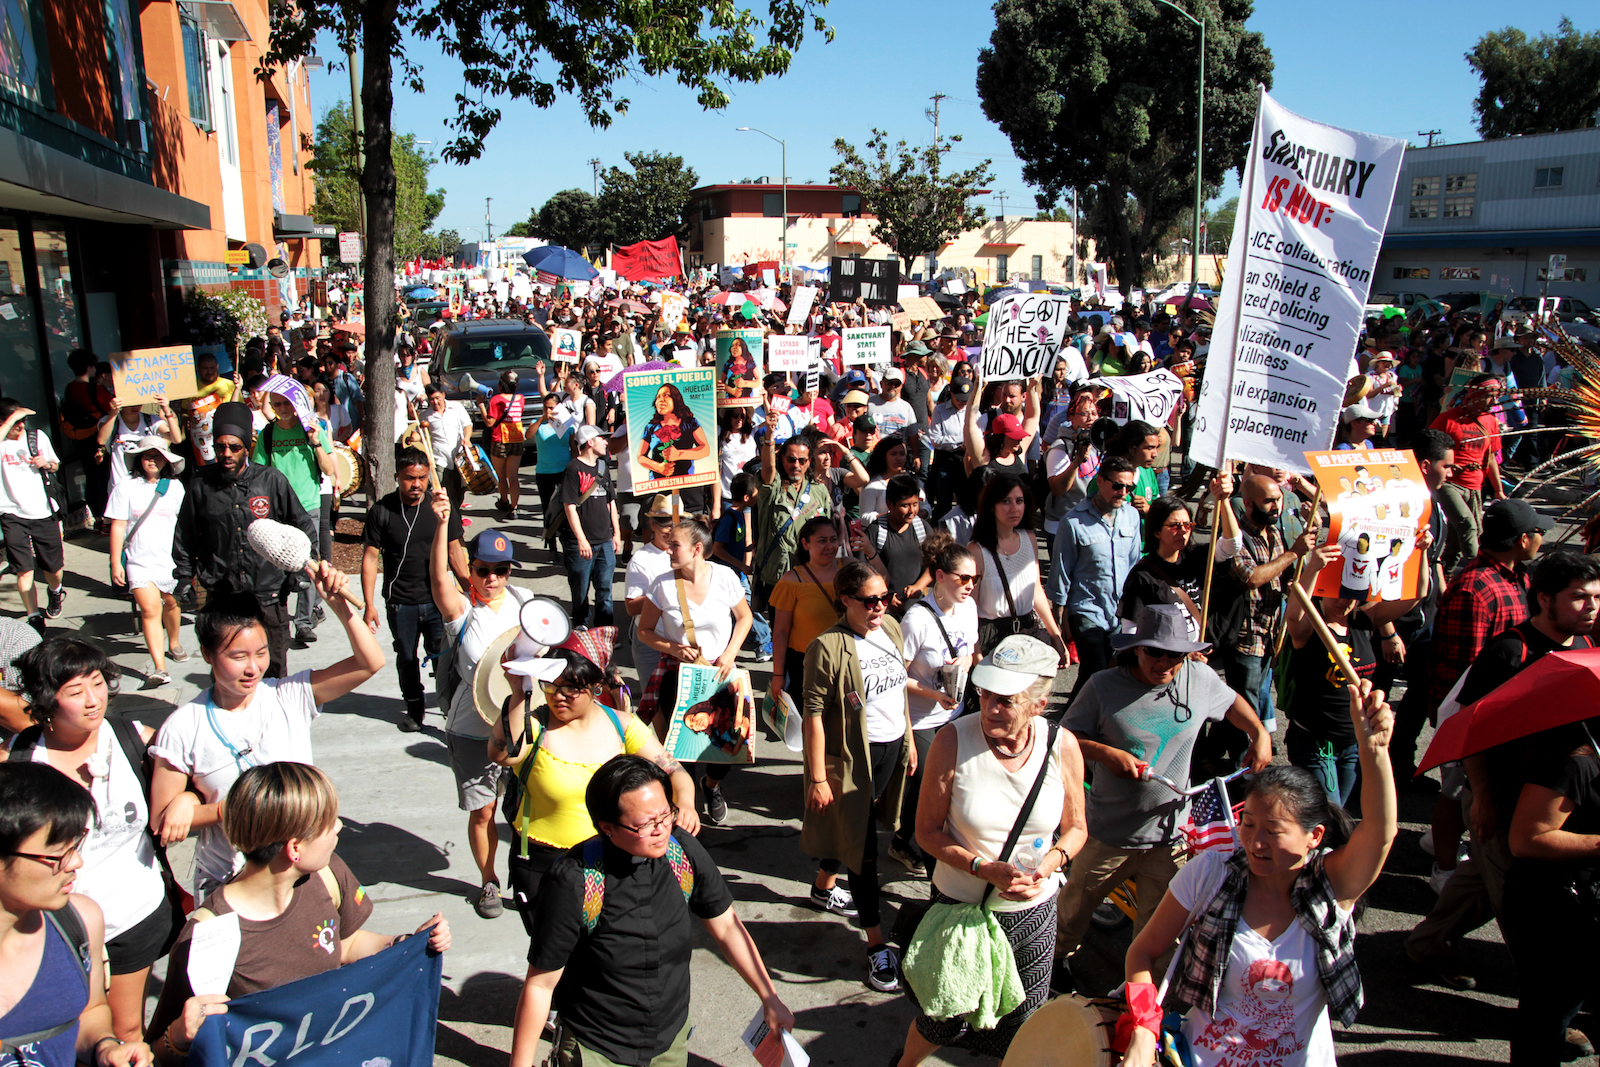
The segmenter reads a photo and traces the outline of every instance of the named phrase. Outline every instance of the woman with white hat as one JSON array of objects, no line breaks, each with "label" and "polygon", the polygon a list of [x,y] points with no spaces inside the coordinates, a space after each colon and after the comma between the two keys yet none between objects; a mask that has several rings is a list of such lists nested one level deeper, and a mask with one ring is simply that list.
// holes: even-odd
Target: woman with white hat
[{"label": "woman with white hat", "polygon": [[181,613],[174,595],[177,583],[173,554],[178,513],[184,497],[184,486],[176,477],[185,465],[160,436],[145,435],[123,451],[130,477],[120,480],[111,491],[104,515],[110,522],[110,574],[113,585],[127,588],[139,612],[142,631],[151,658],[145,674],[151,685],[169,684],[166,657],[181,662],[190,658],[180,644]]}]

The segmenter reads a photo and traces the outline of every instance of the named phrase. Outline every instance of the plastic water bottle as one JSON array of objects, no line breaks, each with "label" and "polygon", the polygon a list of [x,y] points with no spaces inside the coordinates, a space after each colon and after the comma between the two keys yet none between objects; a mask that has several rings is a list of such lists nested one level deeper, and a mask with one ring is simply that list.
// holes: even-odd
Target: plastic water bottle
[{"label": "plastic water bottle", "polygon": [[1042,837],[1037,837],[1018,848],[1014,858],[1014,866],[1020,870],[1030,874],[1035,873],[1042,863],[1047,850],[1046,845]]}]

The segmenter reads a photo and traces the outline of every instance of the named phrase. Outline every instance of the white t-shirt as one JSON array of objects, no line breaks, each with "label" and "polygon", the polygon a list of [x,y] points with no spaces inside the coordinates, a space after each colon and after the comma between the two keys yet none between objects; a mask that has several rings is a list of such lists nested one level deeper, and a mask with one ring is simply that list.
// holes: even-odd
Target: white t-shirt
[{"label": "white t-shirt", "polygon": [[879,397],[874,397],[869,401],[870,411],[877,423],[880,436],[884,438],[900,435],[908,427],[915,428],[917,421],[915,411],[905,399],[885,400]]},{"label": "white t-shirt", "polygon": [[452,468],[458,450],[472,427],[471,417],[459,401],[448,401],[444,412],[433,411],[430,406],[426,419],[431,437],[435,460],[440,470]]},{"label": "white t-shirt", "polygon": [[[686,586],[685,593],[694,627],[694,638],[705,659],[713,662],[727,650],[734,629],[733,608],[736,603],[744,601],[744,593],[736,572],[725,566],[712,566],[710,584],[704,601],[695,603]],[[652,581],[648,594],[650,602],[662,611],[655,631],[669,642],[682,643],[686,642],[686,629],[673,574],[670,567]]]},{"label": "white t-shirt", "polygon": [[116,428],[108,444],[106,461],[109,466],[110,487],[114,490],[120,483],[131,478],[131,473],[127,461],[138,441],[147,436],[156,435],[165,422],[140,413],[135,428],[129,429],[120,411],[108,417],[115,421]]},{"label": "white t-shirt", "polygon": [[[1331,1067],[1336,1062],[1326,999],[1316,968],[1316,943],[1297,919],[1275,940],[1270,942],[1241,920],[1231,947],[1213,1016],[1193,1007],[1185,1018],[1183,1027],[1192,1047],[1196,1067]],[[1180,869],[1168,887],[1179,903],[1192,910],[1203,887],[1216,882],[1211,866],[1226,859],[1216,852],[1204,852]]]},{"label": "white t-shirt", "polygon": [[131,528],[135,520],[148,512],[131,539],[125,542],[129,589],[151,582],[161,583],[174,581],[173,547],[176,540],[176,523],[185,492],[183,484],[176,479],[170,479],[165,493],[157,498],[157,484],[141,478],[128,478],[112,489],[103,516],[109,520],[125,520]]},{"label": "white t-shirt", "polygon": [[487,740],[492,728],[475,709],[471,679],[476,665],[490,643],[508,630],[519,626],[520,606],[534,595],[531,590],[508,586],[506,595],[497,608],[491,609],[486,605],[475,605],[461,616],[445,623],[447,642],[454,642],[460,634],[457,664],[461,681],[447,714],[446,731],[461,737]]},{"label": "white t-shirt", "polygon": [[863,675],[867,740],[871,743],[892,742],[905,736],[906,712],[906,665],[901,651],[893,647],[886,634],[880,629],[864,637],[855,637],[856,651]]},{"label": "white t-shirt", "polygon": [[[975,603],[971,598],[953,605],[949,613],[941,612],[931,594],[910,606],[901,621],[904,657],[909,676],[930,689],[944,690],[939,670],[955,658],[968,655],[976,649],[978,638],[978,617]],[[919,730],[935,729],[954,719],[960,713],[960,705],[947,709],[936,701],[910,693],[909,698],[913,729]],[[950,694],[959,700],[963,694],[958,692]]]},{"label": "white t-shirt", "polygon": [[753,434],[746,438],[739,434],[735,433],[729,435],[726,441],[719,446],[719,458],[721,469],[720,477],[723,500],[727,500],[731,492],[730,485],[732,478],[743,471],[745,464],[756,456],[758,447]]},{"label": "white t-shirt", "polygon": [[29,442],[36,439],[39,456],[45,460],[54,462],[58,460],[47,434],[27,428],[20,439],[0,442],[0,492],[0,513],[32,520],[50,518],[52,513],[40,472],[30,464]]},{"label": "white t-shirt", "polygon": [[626,571],[625,584],[625,600],[632,600],[646,595],[657,578],[671,570],[670,558],[668,551],[648,542],[635,549]]},{"label": "white t-shirt", "polygon": [[[249,704],[236,712],[214,708],[210,688],[174,711],[162,725],[149,751],[191,777],[204,803],[213,804],[223,797],[246,768],[273,762],[313,763],[309,724],[321,712],[313,697],[309,669],[282,679],[263,679]],[[195,895],[197,900],[221,883],[235,870],[238,857],[218,823],[199,830],[195,860]]]}]

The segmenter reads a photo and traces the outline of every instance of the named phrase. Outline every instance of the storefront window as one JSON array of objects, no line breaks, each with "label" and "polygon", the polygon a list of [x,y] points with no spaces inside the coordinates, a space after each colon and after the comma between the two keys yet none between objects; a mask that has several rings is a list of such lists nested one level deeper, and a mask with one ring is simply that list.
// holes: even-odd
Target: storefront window
[{"label": "storefront window", "polygon": [[21,241],[24,235],[13,218],[0,214],[0,392],[6,397],[14,398],[36,411],[46,411],[45,376],[37,345],[37,335],[31,301],[26,289],[27,276],[22,256]]},{"label": "storefront window", "polygon": [[[44,318],[44,331],[49,348],[48,357],[52,370],[52,380],[62,386],[73,378],[67,363],[67,357],[73,349],[84,346],[80,312],[73,285],[72,268],[65,231],[42,223],[35,223],[33,239]],[[36,407],[41,412],[49,409]]]},{"label": "storefront window", "polygon": [[28,0],[0,0],[0,85],[36,102],[40,101],[39,80],[39,63],[35,42],[34,29]]}]

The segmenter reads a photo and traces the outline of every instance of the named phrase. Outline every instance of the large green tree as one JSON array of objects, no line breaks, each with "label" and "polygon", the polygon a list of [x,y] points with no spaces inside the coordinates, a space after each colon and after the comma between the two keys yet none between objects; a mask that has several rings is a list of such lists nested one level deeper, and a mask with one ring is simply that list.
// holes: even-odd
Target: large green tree
[{"label": "large green tree", "polygon": [[[348,102],[340,101],[326,112],[317,128],[312,161],[307,165],[314,172],[316,191],[313,216],[318,222],[336,225],[342,233],[360,230],[360,180],[354,131]],[[446,190],[427,188],[428,172],[437,161],[417,148],[415,134],[396,135],[391,145],[396,181],[396,200],[394,210],[394,253],[397,260],[408,260],[437,246],[437,240],[427,232],[444,207]],[[325,255],[337,251],[335,242],[325,242]]]},{"label": "large green tree", "polygon": [[[1049,209],[1069,189],[1081,193],[1080,226],[1112,264],[1124,293],[1142,285],[1162,240],[1182,211],[1193,204],[1198,28],[1154,0],[998,0],[991,43],[980,52],[977,88],[986,115],[1007,134],[1042,208]],[[1212,197],[1228,172],[1241,165],[1254,120],[1257,83],[1271,86],[1272,58],[1260,34],[1244,29],[1253,8],[1249,0],[1188,0],[1185,10],[1206,22],[1204,185]]]},{"label": "large green tree", "polygon": [[1481,77],[1482,86],[1473,106],[1480,135],[1487,139],[1597,126],[1600,122],[1600,32],[1579,33],[1568,18],[1561,18],[1558,35],[1542,34],[1530,40],[1522,30],[1510,27],[1485,34],[1465,57],[1470,67]]},{"label": "large green tree", "polygon": [[[393,158],[393,84],[396,74],[415,92],[426,91],[423,62],[442,53],[459,63],[461,87],[456,93],[456,115],[447,121],[456,135],[441,153],[449,162],[464,163],[478,158],[508,99],[547,108],[563,95],[575,95],[589,122],[600,128],[628,109],[628,98],[615,92],[616,81],[668,76],[692,91],[703,108],[726,107],[730,82],[753,82],[784,73],[808,29],[833,37],[819,13],[827,0],[768,0],[765,18],[731,0],[588,0],[576,5],[510,0],[299,0],[271,5],[271,34],[260,62],[260,73],[311,53],[321,33],[359,56],[362,114],[361,188],[366,204],[365,276],[378,282],[366,288],[367,323],[381,326],[395,319],[395,295],[389,282],[395,267],[396,209],[399,181]],[[374,328],[366,337],[367,395],[386,402],[366,404],[366,440],[393,440],[393,330]],[[370,457],[374,493],[387,493],[393,477],[393,455],[378,447]]]},{"label": "large green tree", "polygon": [[688,213],[691,192],[699,183],[698,175],[692,167],[686,167],[681,156],[657,152],[625,153],[624,157],[632,170],[611,166],[601,176],[601,190],[596,205],[599,236],[605,241],[618,246],[671,236],[686,240],[689,232]]},{"label": "large green tree", "polygon": [[869,154],[865,157],[841,138],[833,144],[841,159],[829,171],[833,182],[859,191],[864,213],[875,216],[870,233],[896,252],[909,276],[917,257],[935,253],[958,235],[981,224],[987,218],[983,207],[971,205],[969,198],[994,179],[989,159],[967,170],[941,172],[941,160],[961,138],[957,135],[914,149],[903,140],[891,146],[886,133],[875,128],[865,146]]},{"label": "large green tree", "polygon": [[601,232],[599,205],[596,197],[588,191],[574,188],[555,192],[529,219],[529,233],[546,241],[580,251],[600,242]]}]

